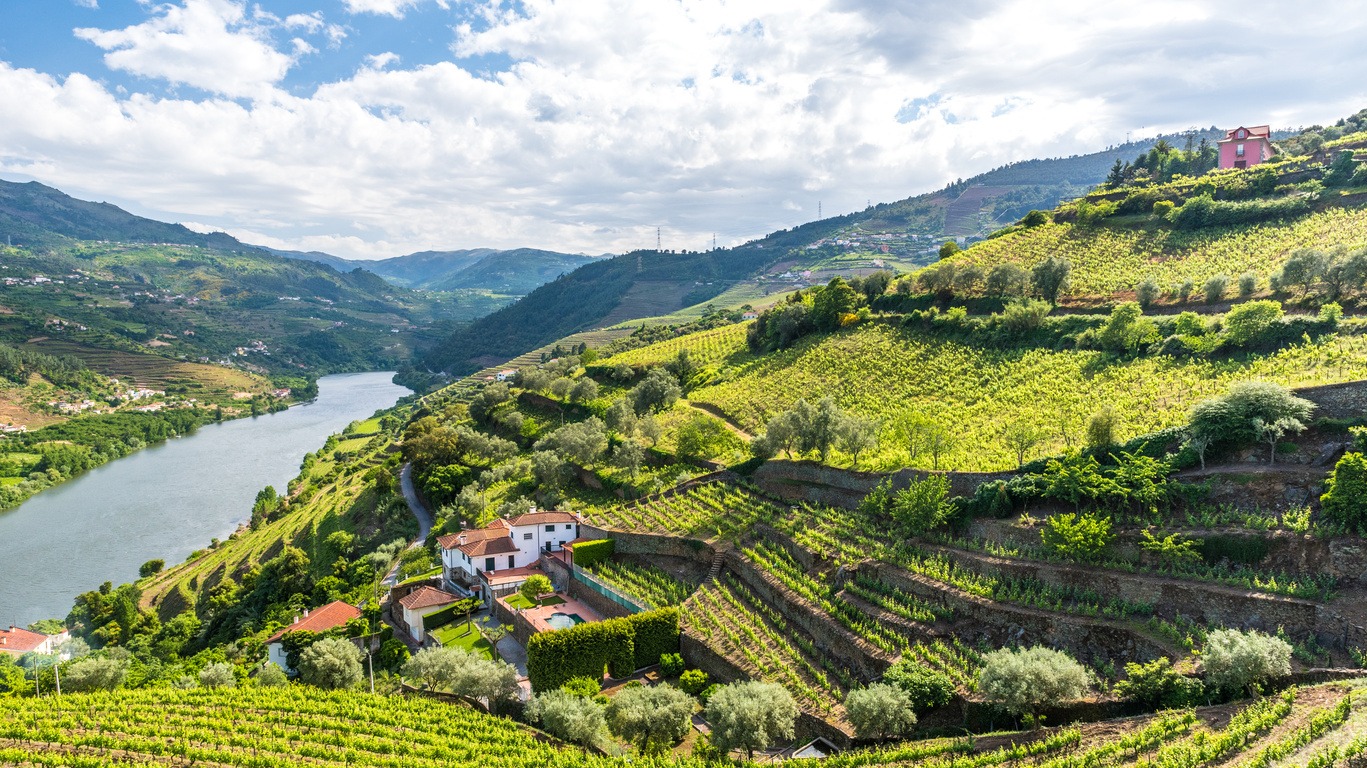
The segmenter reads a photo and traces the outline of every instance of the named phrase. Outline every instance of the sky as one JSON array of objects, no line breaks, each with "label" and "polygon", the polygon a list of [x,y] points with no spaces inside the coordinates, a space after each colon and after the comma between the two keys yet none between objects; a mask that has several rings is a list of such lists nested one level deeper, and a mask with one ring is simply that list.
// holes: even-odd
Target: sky
[{"label": "sky", "polygon": [[430,249],[534,247],[597,254],[654,246],[657,226],[666,250],[730,245],[805,222],[919,194],[1011,161],[1092,152],[1127,139],[1196,127],[1270,123],[1280,129],[1332,122],[1367,106],[1367,0],[1327,3],[1314,10],[1255,0],[1154,0],[1145,3],[1039,0],[0,0],[0,179],[37,180],[80,198],[108,201],[135,213],[282,249],[321,250],[350,258],[381,258]]}]

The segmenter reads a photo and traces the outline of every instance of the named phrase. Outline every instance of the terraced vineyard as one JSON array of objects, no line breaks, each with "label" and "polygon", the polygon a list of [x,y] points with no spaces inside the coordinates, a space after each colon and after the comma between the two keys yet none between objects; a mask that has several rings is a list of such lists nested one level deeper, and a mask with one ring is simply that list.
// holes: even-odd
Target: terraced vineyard
[{"label": "terraced vineyard", "polygon": [[731,482],[705,482],[636,503],[594,510],[587,515],[592,524],[623,531],[665,533],[691,537],[729,539],[748,533],[754,522],[774,519],[785,513],[784,509],[753,491]]},{"label": "terraced vineyard", "polygon": [[692,361],[698,365],[710,365],[738,355],[748,355],[746,335],[750,322],[733,324],[682,336],[620,353],[604,359],[609,365],[624,364],[635,366],[649,366],[665,363],[675,358],[680,351],[687,350]]},{"label": "terraced vineyard", "polygon": [[1289,222],[1204,229],[1194,232],[1177,231],[1166,227],[1130,228],[1114,225],[1084,227],[1068,224],[1047,224],[978,243],[954,259],[986,267],[1011,261],[1028,268],[1052,255],[1067,258],[1073,265],[1069,291],[1076,295],[1096,295],[1132,291],[1140,281],[1151,277],[1166,289],[1189,279],[1199,286],[1210,277],[1221,275],[1232,278],[1251,270],[1264,280],[1278,269],[1291,251],[1301,247],[1330,248],[1339,245],[1358,246],[1367,241],[1367,209],[1332,208]]},{"label": "terraced vineyard", "polygon": [[733,578],[728,578],[725,582],[704,585],[683,605],[683,624],[715,650],[746,668],[755,678],[783,684],[803,708],[823,716],[838,714],[845,692],[855,683],[848,671],[836,665],[829,655],[819,653],[807,638],[789,627],[782,615]]},{"label": "terraced vineyard", "polygon": [[686,600],[693,590],[692,586],[675,578],[657,567],[604,561],[588,570],[596,577],[619,591],[640,601],[648,609],[680,605]]},{"label": "terraced vineyard", "polygon": [[[1061,453],[1081,440],[1086,420],[1106,406],[1113,409],[1117,422],[1116,437],[1122,440],[1180,424],[1194,403],[1222,392],[1234,381],[1259,378],[1294,387],[1367,379],[1367,336],[1357,335],[1355,326],[1321,342],[1299,344],[1272,354],[1216,361],[1149,357],[1117,362],[1101,352],[986,348],[926,337],[911,330],[873,323],[801,342],[793,348],[756,359],[729,372],[725,382],[693,390],[689,400],[714,406],[752,433],[761,433],[768,418],[817,393],[831,396],[841,407],[890,425],[904,415],[918,412],[944,425],[956,438],[939,461],[939,468],[966,471],[1015,469],[1016,457],[1005,443],[1002,426],[1018,422],[1033,423],[1046,430],[1046,439],[1026,458]],[[862,468],[933,467],[930,455],[910,456],[905,445],[886,429],[880,447],[861,458]]]}]

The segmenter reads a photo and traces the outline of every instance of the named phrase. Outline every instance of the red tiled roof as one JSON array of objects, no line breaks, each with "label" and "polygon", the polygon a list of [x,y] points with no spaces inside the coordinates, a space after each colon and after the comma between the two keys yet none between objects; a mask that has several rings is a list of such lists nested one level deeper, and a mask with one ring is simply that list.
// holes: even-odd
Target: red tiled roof
[{"label": "red tiled roof", "polygon": [[1270,139],[1270,125],[1262,125],[1260,126],[1243,126],[1227,131],[1224,139],[1219,141],[1222,143],[1235,140],[1235,134],[1241,128],[1247,132],[1247,139],[1258,139],[1256,138]]},{"label": "red tiled roof", "polygon": [[458,549],[471,557],[494,555],[518,552],[519,548],[513,540],[506,536],[496,538],[491,538],[473,542],[457,547]]},{"label": "red tiled roof", "polygon": [[354,606],[342,601],[337,601],[313,610],[299,620],[287,627],[281,629],[268,639],[267,643],[275,642],[281,639],[287,632],[302,631],[324,632],[344,625],[350,620],[361,617],[361,612]]},{"label": "red tiled roof", "polygon": [[423,586],[399,600],[400,605],[404,608],[410,610],[418,610],[435,606],[446,605],[456,602],[461,599],[457,596],[428,586]]},{"label": "red tiled roof", "polygon": [[516,526],[535,525],[555,523],[568,523],[577,522],[577,518],[570,513],[557,511],[539,511],[524,514],[512,519],[511,525]]},{"label": "red tiled roof", "polygon": [[475,542],[498,537],[508,537],[511,529],[507,522],[500,518],[484,528],[469,529],[439,537],[438,543],[441,548],[448,550],[460,548],[462,543],[461,539],[464,538],[464,544],[470,544]]},{"label": "red tiled roof", "polygon": [[0,630],[0,651],[15,654],[24,654],[35,650],[49,639],[48,635],[13,626],[8,630]]}]

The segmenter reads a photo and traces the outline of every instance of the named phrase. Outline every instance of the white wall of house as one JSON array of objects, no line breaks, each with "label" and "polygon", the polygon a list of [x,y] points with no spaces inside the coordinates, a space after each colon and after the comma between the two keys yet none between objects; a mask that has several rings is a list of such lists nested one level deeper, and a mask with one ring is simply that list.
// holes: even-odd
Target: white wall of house
[{"label": "white wall of house", "polygon": [[466,580],[473,580],[480,571],[492,572],[529,566],[537,562],[543,552],[552,552],[562,550],[564,544],[578,537],[578,522],[561,522],[514,526],[510,535],[518,550],[514,553],[472,557],[458,549],[441,549],[441,557],[446,579],[450,581],[457,581],[463,573]]},{"label": "white wall of house", "polygon": [[293,674],[294,670],[287,664],[287,654],[280,642],[268,643],[268,661],[275,664],[289,674]]}]

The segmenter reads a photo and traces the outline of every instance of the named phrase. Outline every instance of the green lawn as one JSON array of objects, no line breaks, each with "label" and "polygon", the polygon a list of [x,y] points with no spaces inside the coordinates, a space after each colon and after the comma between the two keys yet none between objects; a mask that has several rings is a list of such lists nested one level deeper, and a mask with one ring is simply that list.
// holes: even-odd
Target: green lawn
[{"label": "green lawn", "polygon": [[430,631],[430,634],[440,642],[443,647],[461,647],[475,654],[490,658],[494,657],[493,649],[491,645],[479,632],[472,623],[461,620]]},{"label": "green lawn", "polygon": [[[526,609],[534,607],[534,603],[528,600],[520,594],[516,594],[504,599],[510,607],[520,610]],[[539,602],[539,606],[553,606],[562,604],[566,601],[556,595]]]}]

